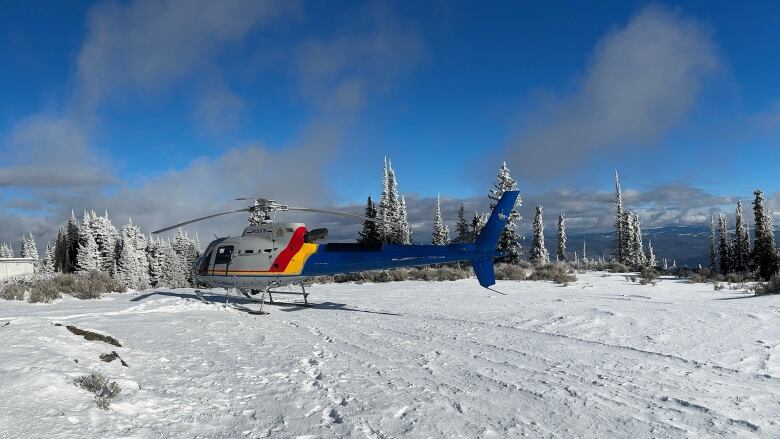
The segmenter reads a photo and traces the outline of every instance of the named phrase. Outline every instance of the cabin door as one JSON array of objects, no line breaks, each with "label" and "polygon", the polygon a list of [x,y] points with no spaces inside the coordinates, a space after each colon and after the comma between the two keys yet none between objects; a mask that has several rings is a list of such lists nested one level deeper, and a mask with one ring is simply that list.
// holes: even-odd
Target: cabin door
[{"label": "cabin door", "polygon": [[212,275],[218,275],[227,276],[228,274],[234,248],[234,246],[219,246],[216,252],[214,263],[212,271]]}]

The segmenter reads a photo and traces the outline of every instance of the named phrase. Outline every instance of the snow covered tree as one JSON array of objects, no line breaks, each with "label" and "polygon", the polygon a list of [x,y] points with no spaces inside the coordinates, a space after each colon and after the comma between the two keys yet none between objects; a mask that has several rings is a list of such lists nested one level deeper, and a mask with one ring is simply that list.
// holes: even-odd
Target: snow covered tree
[{"label": "snow covered tree", "polygon": [[151,237],[148,242],[146,250],[149,267],[149,279],[151,287],[157,287],[166,286],[161,284],[163,275],[163,254],[161,242],[158,238]]},{"label": "snow covered tree", "polygon": [[643,233],[642,235],[640,220],[638,214],[632,213],[633,218],[632,223],[633,230],[631,234],[632,238],[631,253],[633,258],[632,263],[634,265],[645,265],[647,258],[644,252],[643,241]]},{"label": "snow covered tree", "polygon": [[77,255],[79,240],[79,225],[77,220],[73,211],[72,210],[68,221],[66,230],[67,240],[67,245],[65,253],[65,268],[62,272],[70,272],[74,271],[76,267]]},{"label": "snow covered tree", "polygon": [[719,231],[720,235],[719,250],[720,272],[725,275],[732,271],[732,252],[731,241],[729,238],[727,223],[725,216],[721,214],[719,217]]},{"label": "snow covered tree", "polygon": [[90,226],[97,245],[98,253],[98,270],[114,275],[116,262],[116,250],[117,246],[118,232],[116,228],[112,223],[107,212],[102,216],[98,217],[94,212],[91,212]]},{"label": "snow covered tree", "polygon": [[175,249],[173,244],[168,241],[160,241],[161,263],[161,275],[159,283],[160,286],[171,288],[182,288],[190,286],[186,276],[187,269],[183,264],[182,258],[178,254]]},{"label": "snow covered tree", "polygon": [[754,229],[755,237],[753,256],[753,260],[759,276],[764,280],[768,280],[778,272],[778,255],[774,235],[774,228],[772,219],[764,207],[763,191],[757,189],[754,193],[755,197],[753,204],[755,223]]},{"label": "snow covered tree", "polygon": [[399,215],[399,219],[397,229],[397,234],[399,237],[400,244],[412,244],[413,240],[413,234],[411,226],[408,221],[407,208],[405,198],[402,194],[400,198]]},{"label": "snow covered tree", "polygon": [[35,265],[38,269],[39,255],[34,237],[31,232],[29,234],[24,236],[22,240],[20,252],[20,258],[30,258],[35,260]]},{"label": "snow covered tree", "polygon": [[55,265],[54,270],[57,272],[64,272],[67,268],[67,249],[68,245],[67,238],[67,234],[64,227],[60,226],[54,247],[54,255]]},{"label": "snow covered tree", "polygon": [[734,270],[738,272],[745,272],[749,270],[750,260],[750,239],[747,224],[744,219],[741,201],[738,201],[736,209],[736,219],[733,249],[734,253],[733,256]]},{"label": "snow covered tree", "polygon": [[710,254],[709,265],[710,273],[713,274],[718,271],[718,265],[717,261],[718,255],[718,245],[716,235],[716,228],[715,224],[714,215],[711,215],[710,232]]},{"label": "snow covered tree", "polygon": [[200,251],[193,240],[189,238],[186,232],[181,229],[179,229],[173,245],[175,251],[181,261],[182,273],[187,283],[194,284],[194,278],[191,268],[196,259],[199,257]]},{"label": "snow covered tree", "polygon": [[14,257],[14,253],[12,249],[8,244],[4,242],[5,243],[0,243],[0,258],[12,258]]},{"label": "snow covered tree", "polygon": [[144,289],[149,286],[149,266],[147,258],[146,249],[147,245],[145,235],[141,232],[140,228],[132,223],[132,219],[130,219],[128,224],[123,227],[121,234],[119,257],[117,264],[117,279],[123,283],[126,287],[138,290]]},{"label": "snow covered tree", "polygon": [[[505,257],[499,258],[499,260],[509,263],[518,263],[520,259],[522,249],[519,243],[519,238],[517,234],[517,226],[516,222],[522,218],[517,210],[522,204],[522,199],[518,197],[515,205],[511,212],[499,239],[497,246],[498,251],[508,253]],[[517,190],[517,182],[511,177],[510,170],[504,161],[499,169],[496,181],[488,196],[491,201],[490,207],[492,211],[501,197],[506,191]]]},{"label": "snow covered tree", "polygon": [[654,250],[652,245],[652,241],[649,241],[648,246],[647,262],[647,266],[651,268],[655,268],[657,265],[656,257],[654,253]]},{"label": "snow covered tree", "polygon": [[51,242],[47,242],[46,248],[43,260],[41,264],[41,271],[45,273],[55,273],[55,265],[54,248],[51,244]]},{"label": "snow covered tree", "polygon": [[401,214],[400,209],[400,202],[398,194],[396,178],[393,170],[391,161],[385,156],[383,178],[383,189],[380,201],[379,209],[380,217],[384,221],[383,228],[383,239],[385,243],[393,243],[400,244],[401,240],[399,223]]},{"label": "snow covered tree", "polygon": [[[359,233],[359,237],[357,242],[364,244],[378,244],[382,242],[382,227],[381,223],[363,220],[363,229]],[[364,215],[367,218],[376,219],[378,214],[377,207],[369,195],[365,208]]]},{"label": "snow covered tree", "polygon": [[92,228],[89,225],[88,219],[85,215],[85,220],[82,224],[81,232],[79,238],[79,244],[77,252],[77,270],[81,272],[99,270],[100,256],[97,244],[94,237]]},{"label": "snow covered tree", "polygon": [[474,242],[481,232],[489,217],[486,213],[479,213],[476,210],[472,219],[471,224],[470,242]]},{"label": "snow covered tree", "polygon": [[473,240],[470,235],[470,227],[469,223],[465,220],[465,212],[463,203],[461,203],[458,212],[458,217],[456,227],[456,237],[455,242],[460,243],[467,243]]},{"label": "snow covered tree", "polygon": [[545,246],[544,239],[543,210],[542,206],[537,205],[533,227],[533,243],[530,252],[530,258],[531,262],[538,265],[548,263],[549,261],[549,254]]},{"label": "snow covered tree", "polygon": [[627,262],[627,243],[628,241],[626,235],[627,217],[623,206],[622,191],[620,184],[619,175],[616,169],[615,171],[615,204],[616,208],[615,231],[615,241],[614,256],[617,261],[624,264]]},{"label": "snow covered tree", "polygon": [[448,226],[444,222],[441,214],[440,201],[440,197],[441,196],[437,195],[432,236],[432,244],[437,245],[446,245],[450,242]]},{"label": "snow covered tree", "polygon": [[566,261],[566,242],[567,240],[565,226],[565,218],[563,213],[561,212],[559,216],[558,223],[558,234],[557,261]]}]

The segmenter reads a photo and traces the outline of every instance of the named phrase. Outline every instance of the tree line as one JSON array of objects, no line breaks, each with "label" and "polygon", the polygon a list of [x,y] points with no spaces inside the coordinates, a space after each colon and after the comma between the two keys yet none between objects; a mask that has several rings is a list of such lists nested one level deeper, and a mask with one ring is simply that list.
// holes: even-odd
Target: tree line
[{"label": "tree line", "polygon": [[[107,214],[99,216],[93,211],[85,211],[80,223],[72,211],[66,224],[60,227],[55,243],[47,243],[43,258],[40,258],[35,240],[32,234],[25,235],[21,244],[20,257],[33,259],[37,271],[44,273],[67,273],[97,271],[103,271],[127,287],[140,290],[150,287],[164,287],[173,288],[188,287],[194,284],[193,276],[189,268],[200,255],[200,245],[197,238],[193,239],[180,229],[172,241],[144,235],[139,226],[132,223],[132,218],[120,230],[115,227]],[[0,246],[0,258],[11,258],[16,256],[11,245],[2,242]]]}]

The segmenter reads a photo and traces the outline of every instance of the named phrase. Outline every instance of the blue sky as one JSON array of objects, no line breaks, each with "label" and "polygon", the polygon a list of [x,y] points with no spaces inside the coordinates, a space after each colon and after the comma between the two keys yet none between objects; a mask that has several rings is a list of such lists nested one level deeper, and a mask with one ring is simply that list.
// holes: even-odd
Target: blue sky
[{"label": "blue sky", "polygon": [[[451,204],[484,196],[502,159],[509,163],[525,197],[553,207],[573,191],[600,201],[612,186],[612,169],[620,169],[626,185],[636,191],[637,209],[677,209],[667,222],[694,222],[760,187],[772,195],[778,191],[780,104],[780,6],[775,2],[708,2],[656,3],[621,1],[589,2],[494,2],[488,7],[471,2],[325,2],[227,1],[222,3],[151,0],[114,2],[38,2],[0,7],[0,142],[0,193],[7,240],[20,231],[19,221],[43,234],[69,209],[106,209],[140,218],[150,227],[231,204],[233,196],[272,195],[294,204],[352,205],[378,193],[382,156],[391,156],[404,193],[427,202],[440,193]],[[670,186],[701,195],[689,205],[668,198],[646,199],[641,194],[668,194]]]}]

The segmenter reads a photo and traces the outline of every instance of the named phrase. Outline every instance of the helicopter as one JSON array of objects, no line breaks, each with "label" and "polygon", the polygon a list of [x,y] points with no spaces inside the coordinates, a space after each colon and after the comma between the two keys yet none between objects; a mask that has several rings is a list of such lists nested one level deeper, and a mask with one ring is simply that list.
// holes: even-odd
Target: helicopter
[{"label": "helicopter", "polygon": [[[284,205],[266,198],[236,198],[240,201],[253,201],[249,207],[210,215],[190,220],[152,232],[158,234],[197,222],[229,214],[249,212],[253,220],[240,236],[216,237],[192,266],[195,279],[204,285],[238,290],[247,298],[261,303],[260,315],[267,294],[272,304],[274,293],[302,295],[306,306],[308,295],[304,283],[306,279],[317,276],[466,261],[470,261],[480,286],[490,289],[495,283],[493,259],[504,254],[496,251],[497,243],[519,195],[519,191],[506,191],[498,201],[474,243],[454,243],[446,245],[410,245],[373,243],[317,243],[327,239],[328,230],[324,228],[308,229],[304,223],[276,222],[274,218],[277,212],[299,211],[335,215],[384,224],[381,219],[369,218],[349,213]],[[271,288],[293,284],[299,284],[303,292],[279,291]],[[205,301],[201,292],[197,290],[198,298]],[[260,300],[252,297],[262,293]]]}]

